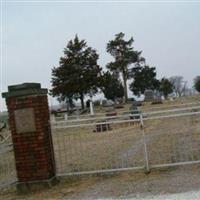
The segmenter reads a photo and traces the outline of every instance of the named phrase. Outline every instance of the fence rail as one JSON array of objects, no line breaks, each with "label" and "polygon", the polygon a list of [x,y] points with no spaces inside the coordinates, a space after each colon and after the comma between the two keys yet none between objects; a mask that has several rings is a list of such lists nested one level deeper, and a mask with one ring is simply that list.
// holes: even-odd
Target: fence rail
[{"label": "fence rail", "polygon": [[86,124],[98,123],[98,121],[105,121],[105,122],[110,121],[108,122],[112,123],[112,121],[122,121],[131,119],[139,118],[139,117],[141,114],[142,113],[143,116],[148,119],[149,118],[157,115],[158,116],[162,115],[163,116],[172,113],[186,113],[186,112],[190,113],[194,111],[196,112],[200,111],[200,106],[192,106],[194,107],[179,108],[177,109],[163,110],[148,112],[139,112],[141,113],[135,114],[128,114],[122,115],[110,116],[96,117],[83,119],[75,120],[68,120],[53,122],[51,123],[53,128],[65,128],[75,125],[79,125],[83,126]]},{"label": "fence rail", "polygon": [[[142,112],[149,112],[158,111],[162,109],[163,110],[174,109],[184,107],[184,108],[187,107],[195,106],[200,106],[200,102],[198,101],[196,102],[184,103],[164,106],[160,106],[152,105],[152,107],[150,108],[140,108],[139,110]],[[75,121],[94,118],[103,117],[105,116],[105,113],[103,112],[97,112],[99,113],[95,113],[94,116],[91,116],[91,114],[72,115],[69,115],[67,120],[71,121]],[[53,123],[56,121],[61,121],[65,120],[64,118],[64,114],[63,116],[55,117],[55,120],[52,120],[52,124]],[[123,115],[124,112],[129,113],[133,112],[129,110],[126,111],[117,111],[118,115]]]}]

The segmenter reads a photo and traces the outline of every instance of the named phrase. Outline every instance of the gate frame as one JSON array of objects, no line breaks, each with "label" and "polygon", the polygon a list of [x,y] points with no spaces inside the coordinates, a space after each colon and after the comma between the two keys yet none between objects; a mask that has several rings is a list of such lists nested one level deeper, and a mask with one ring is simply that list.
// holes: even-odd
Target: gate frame
[{"label": "gate frame", "polygon": [[[145,118],[143,117],[144,113],[143,113],[131,115],[132,116],[138,117],[139,115],[139,119],[124,120],[116,121],[110,121],[99,123],[81,124],[77,125],[73,125],[65,126],[67,125],[59,126],[52,126],[52,130],[58,129],[62,129],[76,127],[82,127],[93,126],[99,124],[112,124],[124,122],[140,122],[140,125],[142,133],[144,149],[144,166],[134,167],[120,168],[93,170],[75,172],[61,173],[56,173],[58,177],[65,176],[71,176],[75,175],[92,174],[103,173],[116,172],[134,170],[144,170],[144,173],[150,173],[151,169],[166,167],[180,166],[182,165],[195,164],[200,163],[200,160],[190,161],[172,163],[164,164],[149,165],[149,159],[147,146],[145,130],[145,121],[155,119],[160,119],[176,117],[200,115],[200,111],[196,111],[198,112],[180,113],[172,114],[168,115],[158,116],[147,117]],[[174,111],[187,111],[192,110],[195,108],[200,108],[200,106],[196,107],[192,107],[183,109],[184,108],[178,109],[174,109]],[[156,112],[156,114],[171,112],[173,112],[172,110],[168,110],[168,111],[161,112],[161,111]],[[154,113],[154,112],[150,112],[149,114],[155,114]],[[149,113],[145,113],[146,114],[148,114]]]}]

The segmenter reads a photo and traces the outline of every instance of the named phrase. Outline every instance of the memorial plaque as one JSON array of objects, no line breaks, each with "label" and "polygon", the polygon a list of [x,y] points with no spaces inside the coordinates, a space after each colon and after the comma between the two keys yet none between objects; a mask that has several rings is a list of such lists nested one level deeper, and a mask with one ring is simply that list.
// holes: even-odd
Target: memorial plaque
[{"label": "memorial plaque", "polygon": [[15,110],[14,115],[15,113],[15,117],[16,129],[17,133],[18,133],[35,132],[36,130],[34,114],[34,112],[33,108],[25,108],[23,109]]}]

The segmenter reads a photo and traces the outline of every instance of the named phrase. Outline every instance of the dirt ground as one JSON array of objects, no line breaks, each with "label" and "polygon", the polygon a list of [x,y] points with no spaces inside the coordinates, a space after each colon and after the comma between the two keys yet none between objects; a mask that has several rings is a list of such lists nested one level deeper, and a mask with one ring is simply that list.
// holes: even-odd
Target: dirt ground
[{"label": "dirt ground", "polygon": [[[171,199],[165,197],[167,196],[172,194],[175,195],[179,194],[183,196],[186,194],[192,194],[196,191],[196,199],[200,199],[200,179],[199,177],[200,173],[200,164],[190,165],[182,167],[176,167],[166,168],[154,170],[149,174],[147,175],[142,172],[137,172],[131,171],[105,175],[85,176],[77,178],[62,178],[58,184],[52,188],[39,191],[24,195],[20,195],[16,192],[15,188],[4,189],[0,190],[0,199],[5,200],[39,200],[45,199],[52,200],[83,199],[146,199],[144,198],[150,199],[150,197],[155,197],[158,195],[166,198],[159,198],[162,199]],[[187,199],[195,199],[191,197],[187,195]],[[178,199],[177,197],[172,199]]]}]

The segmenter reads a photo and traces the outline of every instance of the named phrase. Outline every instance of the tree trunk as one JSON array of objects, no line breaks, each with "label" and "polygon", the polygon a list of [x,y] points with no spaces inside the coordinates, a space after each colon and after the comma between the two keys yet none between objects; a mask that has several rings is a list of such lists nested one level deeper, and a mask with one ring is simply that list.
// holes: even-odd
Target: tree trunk
[{"label": "tree trunk", "polygon": [[84,109],[85,108],[84,103],[84,98],[83,94],[80,95],[81,105],[82,109]]},{"label": "tree trunk", "polygon": [[127,103],[128,97],[127,91],[128,93],[127,88],[127,79],[124,72],[123,73],[122,75],[123,77],[124,91],[125,103]]}]

